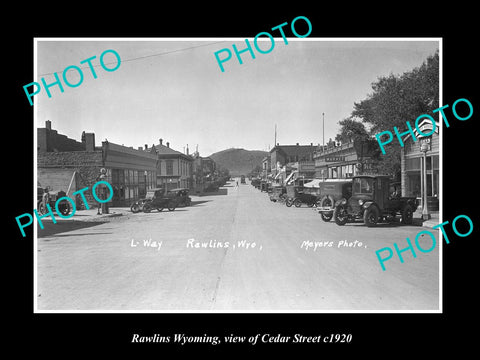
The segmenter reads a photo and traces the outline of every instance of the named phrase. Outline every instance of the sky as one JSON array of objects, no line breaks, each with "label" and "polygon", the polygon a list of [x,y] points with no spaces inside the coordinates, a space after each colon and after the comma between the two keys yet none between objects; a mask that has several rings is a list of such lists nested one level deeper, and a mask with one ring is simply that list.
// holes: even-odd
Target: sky
[{"label": "sky", "polygon": [[[32,81],[51,83],[55,81],[53,73],[57,72],[64,88],[63,94],[57,85],[50,88],[51,99],[43,88],[34,98],[36,127],[45,127],[45,120],[51,120],[53,129],[80,142],[82,131],[95,133],[97,147],[104,140],[135,148],[169,141],[172,148],[183,152],[187,144],[191,154],[198,145],[200,155],[205,156],[229,148],[243,148],[249,150],[268,150],[274,146],[275,124],[277,128],[277,142],[281,144],[320,144],[334,138],[339,129],[338,122],[351,114],[354,104],[366,98],[372,91],[371,84],[381,76],[403,73],[421,65],[428,56],[433,55],[439,46],[438,40],[404,40],[359,41],[313,38],[288,38],[288,45],[281,37],[275,39],[273,50],[266,54],[259,53],[252,44],[255,59],[247,52],[241,54],[243,64],[239,63],[232,48],[234,43],[240,51],[246,47],[245,38],[223,38],[187,39],[176,38],[144,39],[56,39],[36,38],[36,77]],[[62,80],[63,70],[72,64],[82,68],[83,80],[78,87],[68,87]],[[114,50],[120,55],[121,63],[117,70],[109,72],[100,67],[100,55],[106,50]],[[227,47],[232,53],[232,58],[223,64],[225,71],[220,71],[214,53]],[[106,67],[113,68],[117,62],[112,53],[105,53],[104,60]],[[74,84],[81,80],[75,69],[66,73],[68,82]],[[95,55],[92,61],[98,78],[94,79],[87,63],[79,63]],[[271,46],[270,39],[266,38],[258,42],[261,49],[266,50]],[[322,112],[325,120],[325,135],[322,131]]]}]

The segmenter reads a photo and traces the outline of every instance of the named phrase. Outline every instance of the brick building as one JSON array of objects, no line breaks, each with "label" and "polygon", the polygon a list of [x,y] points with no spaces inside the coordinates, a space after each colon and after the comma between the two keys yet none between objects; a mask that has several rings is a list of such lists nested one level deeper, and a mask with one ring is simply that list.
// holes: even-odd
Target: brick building
[{"label": "brick building", "polygon": [[313,157],[316,148],[312,143],[309,145],[301,145],[298,143],[295,145],[281,145],[277,143],[270,151],[269,155],[270,161],[270,172],[276,183],[283,184],[288,179],[294,180],[296,178],[313,178],[315,175],[315,165]]},{"label": "brick building", "polygon": [[377,171],[371,158],[378,144],[375,140],[357,141],[352,141],[338,145],[338,144],[330,140],[326,146],[316,151],[314,156],[315,162],[315,177],[327,179],[342,178],[350,178],[363,172],[373,173]]},{"label": "brick building", "polygon": [[[147,152],[104,141],[100,147],[95,145],[95,134],[83,132],[81,142],[69,138],[51,129],[51,122],[46,120],[46,128],[37,128],[37,185],[43,188],[48,187],[53,190],[62,190],[67,192],[67,196],[71,196],[76,191],[86,187],[90,189],[98,180],[101,168],[105,168],[107,172],[107,181],[113,186],[114,194],[110,206],[127,206],[135,200],[143,196],[148,188],[156,187],[156,175],[157,157]],[[88,190],[85,194],[88,203],[93,206],[97,203]],[[83,202],[78,194],[75,202],[80,209]]]}]

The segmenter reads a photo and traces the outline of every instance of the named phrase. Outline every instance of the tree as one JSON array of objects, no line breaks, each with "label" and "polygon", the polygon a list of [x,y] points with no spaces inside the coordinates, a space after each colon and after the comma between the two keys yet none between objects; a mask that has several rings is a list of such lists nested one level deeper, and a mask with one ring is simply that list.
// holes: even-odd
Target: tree
[{"label": "tree", "polygon": [[[391,131],[395,125],[399,130],[407,130],[406,121],[413,123],[418,116],[427,113],[433,116],[432,111],[439,107],[439,56],[437,51],[433,56],[429,57],[421,66],[399,76],[391,74],[386,77],[380,77],[377,82],[372,84],[373,92],[368,95],[366,99],[358,103],[354,103],[354,109],[351,116],[355,118],[360,118],[363,122],[371,125],[370,131],[373,134],[387,130]],[[436,115],[438,120],[438,112]]]},{"label": "tree", "polygon": [[[387,130],[393,132],[393,126],[397,127],[400,134],[408,129],[406,123],[409,122],[413,126],[416,118],[423,114],[428,114],[438,121],[438,113],[433,115],[432,110],[439,108],[439,56],[438,51],[433,55],[428,57],[421,66],[398,76],[391,74],[389,76],[381,77],[371,86],[373,91],[366,99],[354,104],[354,108],[350,118],[358,118],[364,123],[370,125],[370,136]],[[373,158],[376,159],[379,171],[400,178],[400,153],[401,147],[398,141],[392,141],[389,145],[385,155],[381,155],[380,148]]]},{"label": "tree", "polygon": [[365,126],[362,122],[352,119],[352,117],[348,117],[338,122],[341,127],[339,133],[336,135],[335,140],[340,142],[345,143],[351,142],[357,140],[361,140],[369,138],[369,134],[365,127]]}]

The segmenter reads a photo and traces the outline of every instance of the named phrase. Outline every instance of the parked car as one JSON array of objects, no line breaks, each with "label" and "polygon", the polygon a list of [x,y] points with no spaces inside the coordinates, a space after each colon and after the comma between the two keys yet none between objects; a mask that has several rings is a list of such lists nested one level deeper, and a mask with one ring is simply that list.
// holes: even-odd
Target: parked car
[{"label": "parked car", "polygon": [[169,195],[177,199],[177,206],[191,206],[191,199],[189,196],[189,189],[185,188],[178,188],[170,190],[166,194]]},{"label": "parked car", "polygon": [[335,221],[338,225],[344,225],[348,222],[352,222],[356,220],[361,219],[368,226],[375,226],[380,220],[393,221],[397,214],[401,215],[401,221],[405,224],[411,224],[413,220],[413,212],[417,209],[418,205],[415,197],[401,197],[398,191],[393,191],[391,185],[389,176],[385,175],[362,175],[353,177],[352,186],[352,195],[348,200],[344,199],[339,202],[335,208],[333,216]]},{"label": "parked car", "polygon": [[276,202],[278,201],[280,202],[285,201],[286,195],[286,188],[283,186],[273,186],[272,189],[271,194],[270,192],[269,197],[272,202]]},{"label": "parked car", "polygon": [[303,203],[308,205],[309,207],[313,207],[316,203],[319,198],[315,195],[304,191],[304,187],[296,185],[286,185],[286,199],[285,203],[287,207],[291,207],[293,204],[296,207],[300,207]]},{"label": "parked car", "polygon": [[131,210],[133,213],[137,213],[141,211],[148,213],[153,209],[156,209],[161,212],[164,208],[168,208],[169,211],[174,211],[177,205],[177,197],[173,194],[164,194],[165,189],[161,188],[154,188],[147,191],[145,198],[139,200],[135,202],[131,205]]},{"label": "parked car", "polygon": [[[56,211],[55,205],[58,199],[66,196],[66,192],[61,190],[50,190],[48,186],[46,189],[39,188],[37,189],[38,193],[37,198],[37,211],[42,215],[47,213],[47,209],[46,205],[48,204],[53,211]],[[71,204],[68,200],[61,200],[57,206],[59,211],[61,215],[66,216],[70,213],[72,209]]]},{"label": "parked car", "polygon": [[251,185],[258,189],[260,188],[260,186],[261,180],[257,178],[255,178],[251,180]]},{"label": "parked car", "polygon": [[321,197],[317,205],[317,210],[321,215],[322,220],[326,222],[330,221],[333,217],[335,206],[343,200],[347,200],[351,197],[352,193],[352,180],[350,179],[327,180],[319,182],[319,193]]}]

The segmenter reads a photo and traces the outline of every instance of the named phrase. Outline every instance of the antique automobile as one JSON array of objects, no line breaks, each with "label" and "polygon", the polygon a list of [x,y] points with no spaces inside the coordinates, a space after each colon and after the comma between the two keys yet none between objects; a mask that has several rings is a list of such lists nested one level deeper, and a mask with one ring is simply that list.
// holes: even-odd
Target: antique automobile
[{"label": "antique automobile", "polygon": [[267,192],[268,187],[268,183],[266,181],[262,180],[261,182],[260,180],[260,188],[261,192]]},{"label": "antique automobile", "polygon": [[320,181],[318,184],[320,196],[320,200],[318,201],[316,210],[320,213],[322,220],[326,222],[330,221],[333,217],[334,210],[336,204],[343,200],[347,200],[351,197],[352,191],[352,179],[329,179],[331,180]]},{"label": "antique automobile", "polygon": [[191,199],[189,196],[189,189],[185,188],[177,188],[168,191],[167,195],[171,195],[173,197],[177,199],[177,206],[190,206],[191,204]]},{"label": "antique automobile", "polygon": [[255,187],[255,188],[259,188],[260,186],[260,182],[261,180],[257,178],[255,178],[251,180],[251,185]]},{"label": "antique automobile", "polygon": [[274,186],[273,185],[272,190],[269,195],[270,201],[275,202],[281,202],[285,201],[286,195],[286,188],[283,186]]},{"label": "antique automobile", "polygon": [[59,190],[56,191],[50,190],[48,186],[47,188],[41,190],[41,196],[40,193],[40,188],[38,188],[37,203],[37,211],[42,215],[47,213],[47,209],[46,205],[48,204],[52,210],[59,212],[61,215],[66,216],[70,213],[72,209],[71,204],[68,200],[64,200],[60,201],[57,205],[58,211],[55,208],[57,200],[63,198],[61,197],[66,197],[66,192]]},{"label": "antique automobile", "polygon": [[299,207],[303,204],[307,204],[310,208],[311,207],[315,206],[318,199],[319,198],[315,195],[306,191],[303,186],[295,185],[287,185],[286,188],[287,199],[285,201],[286,206],[290,208],[293,204],[295,207]]},{"label": "antique automobile", "polygon": [[399,191],[394,191],[388,175],[362,175],[353,177],[352,186],[352,196],[348,199],[342,199],[336,206],[333,215],[335,222],[339,225],[344,225],[348,222],[353,222],[360,219],[369,227],[374,226],[379,222],[384,221],[394,221],[397,214],[401,215],[401,222],[404,224],[411,224],[413,220],[413,213],[416,209],[418,205],[415,197],[401,197]]},{"label": "antique automobile", "polygon": [[137,201],[131,205],[131,210],[133,213],[137,213],[141,211],[148,213],[153,209],[156,209],[161,212],[164,208],[168,208],[169,211],[174,211],[177,205],[177,197],[173,194],[164,194],[165,190],[164,188],[156,188],[147,190],[146,197]]}]

